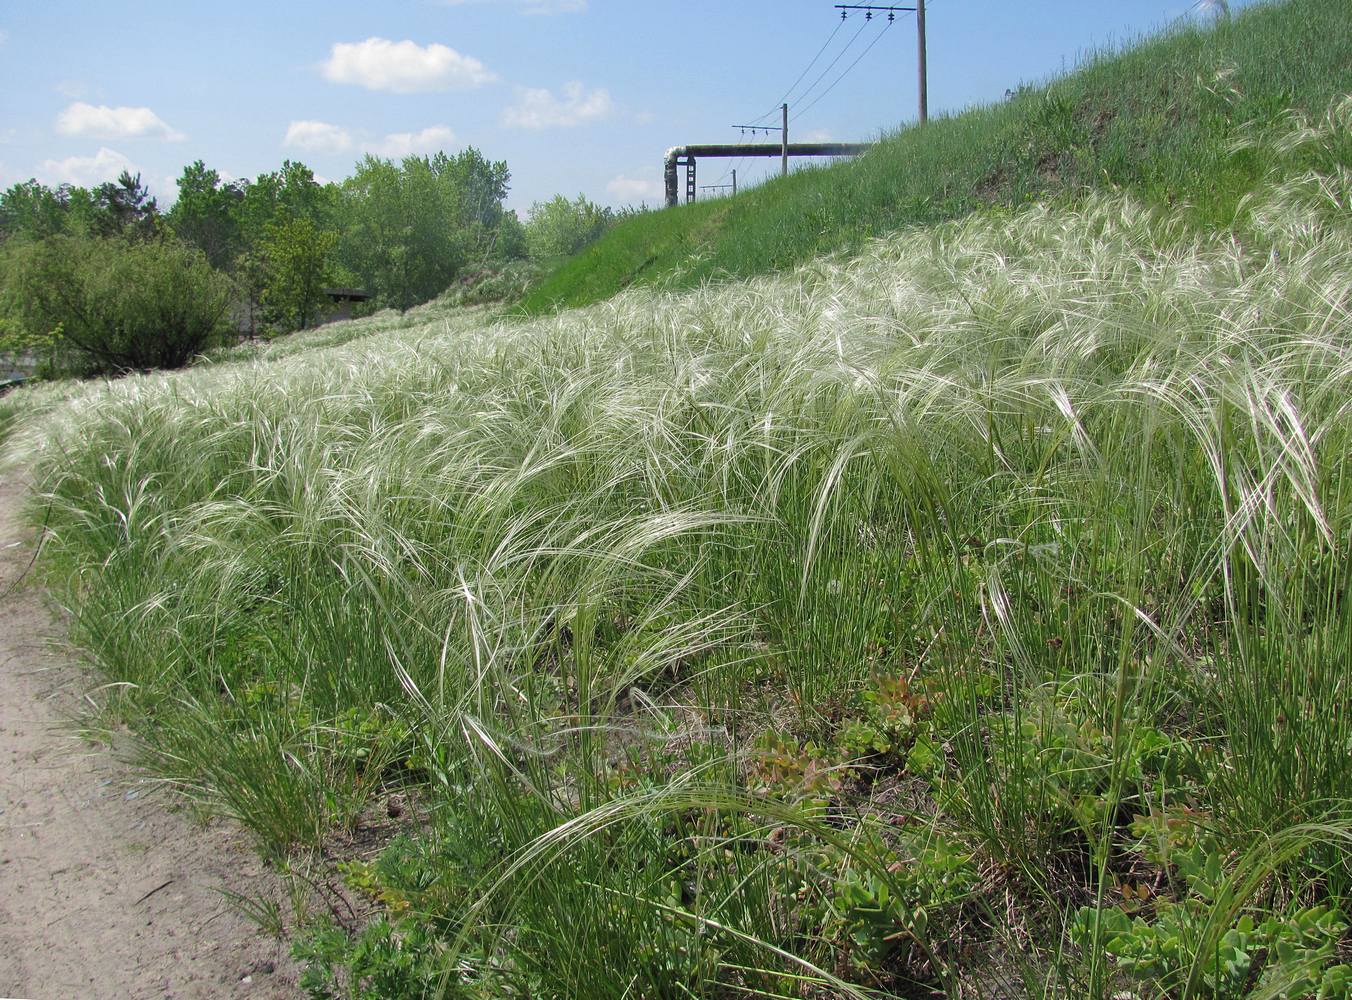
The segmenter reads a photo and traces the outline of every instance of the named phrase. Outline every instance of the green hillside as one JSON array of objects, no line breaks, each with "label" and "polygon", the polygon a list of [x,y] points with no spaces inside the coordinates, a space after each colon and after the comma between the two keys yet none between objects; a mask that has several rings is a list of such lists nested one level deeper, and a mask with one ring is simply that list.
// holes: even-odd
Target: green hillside
[{"label": "green hillside", "polygon": [[1339,0],[1297,0],[1252,9],[1212,29],[1178,29],[1119,54],[1103,55],[1078,71],[1049,85],[1022,88],[1012,100],[902,131],[857,161],[792,174],[730,199],[715,200],[630,218],[538,285],[522,303],[526,313],[597,302],[632,284],[690,287],[711,279],[769,273],[829,252],[856,250],[866,239],[910,225],[952,219],[989,206],[1013,206],[1056,195],[1119,187],[1152,204],[1187,206],[1186,216],[1201,226],[1230,226],[1239,201],[1267,168],[1253,153],[1233,154],[1230,146],[1245,129],[1277,122],[1292,108],[1321,112],[1333,96],[1352,87],[1352,5]]},{"label": "green hillside", "polygon": [[312,999],[585,1000],[1154,1000],[1352,1000],[1352,211],[1352,4],[1304,0],[1145,45],[1003,105],[899,136],[857,164],[796,175],[740,198],[634,218],[551,278],[530,303],[606,300],[527,318],[436,302],[220,353],[183,371],[22,387],[0,400],[0,455],[34,484],[29,519],[44,543],[35,567],[93,673],[82,730],[128,736],[144,772],[202,812],[238,822],[285,881],[286,895],[233,901],[272,933],[289,936]]},{"label": "green hillside", "polygon": [[1251,244],[1116,193],[912,228],[788,272],[674,294],[635,289],[588,309],[501,323],[482,310],[380,316],[179,372],[20,390],[6,401],[8,452],[36,482],[32,521],[47,537],[39,567],[98,676],[86,729],[129,726],[147,771],[207,812],[235,818],[292,883],[291,905],[244,903],[293,935],[310,997],[881,1000],[1352,999],[1352,715],[1345,710],[1352,685],[1352,403],[1352,97],[1250,144],[1245,155],[1274,166],[1245,202]]}]

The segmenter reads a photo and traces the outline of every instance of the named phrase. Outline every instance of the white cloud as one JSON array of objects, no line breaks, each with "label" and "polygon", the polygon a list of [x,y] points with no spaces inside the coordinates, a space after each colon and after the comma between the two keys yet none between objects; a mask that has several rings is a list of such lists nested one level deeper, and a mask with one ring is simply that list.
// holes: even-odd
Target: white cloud
[{"label": "white cloud", "polygon": [[502,117],[503,124],[507,126],[534,129],[553,127],[567,127],[608,118],[614,111],[614,104],[607,90],[600,88],[587,91],[581,82],[573,81],[564,85],[562,99],[546,89],[518,88],[518,102],[504,111]]},{"label": "white cloud", "polygon": [[121,139],[154,137],[169,141],[179,141],[185,138],[184,134],[172,128],[148,107],[141,107],[93,105],[76,101],[58,115],[55,128],[61,135],[107,139]]},{"label": "white cloud", "polygon": [[[399,159],[410,155],[434,152],[450,148],[457,141],[454,131],[446,125],[433,125],[416,132],[389,133],[379,140],[362,143],[360,149],[387,158]],[[290,123],[283,141],[285,146],[316,153],[339,153],[353,148],[357,143],[350,131],[338,125],[322,121],[301,120]]]},{"label": "white cloud", "polygon": [[606,190],[619,201],[629,203],[651,200],[659,201],[665,198],[664,184],[655,178],[631,177],[625,174],[620,174],[607,183]]},{"label": "white cloud", "polygon": [[455,142],[456,137],[452,129],[443,125],[434,125],[415,132],[390,133],[378,142],[367,144],[364,149],[377,155],[394,159],[400,159],[410,155],[436,152],[451,147]]},{"label": "white cloud", "polygon": [[158,199],[159,207],[163,210],[167,210],[177,201],[178,193],[177,181],[179,176],[166,174],[160,177],[157,183],[147,182],[147,187],[162,192]]},{"label": "white cloud", "polygon": [[351,135],[344,129],[339,126],[320,121],[302,120],[290,122],[282,145],[311,152],[334,153],[349,149],[352,145]]},{"label": "white cloud", "polygon": [[68,183],[84,187],[90,187],[103,182],[114,180],[124,169],[133,175],[140,174],[139,168],[123,154],[104,147],[91,157],[72,156],[62,160],[44,160],[35,174],[40,181],[52,185]]},{"label": "white cloud", "polygon": [[806,131],[800,136],[791,136],[791,141],[816,142],[827,142],[833,140],[833,135],[830,130],[822,128]]},{"label": "white cloud", "polygon": [[334,43],[329,60],[322,65],[323,75],[331,82],[353,84],[372,89],[404,94],[448,89],[454,87],[473,88],[495,80],[496,76],[478,60],[441,44],[421,46],[410,40],[397,42],[373,36],[360,43]]}]

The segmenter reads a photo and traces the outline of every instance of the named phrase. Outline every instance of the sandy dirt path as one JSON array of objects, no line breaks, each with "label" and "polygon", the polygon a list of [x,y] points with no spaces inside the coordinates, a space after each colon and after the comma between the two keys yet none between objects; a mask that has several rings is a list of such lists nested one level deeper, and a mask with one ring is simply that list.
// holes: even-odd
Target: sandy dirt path
[{"label": "sandy dirt path", "polygon": [[[54,1000],[70,998],[137,998],[294,997],[299,995],[285,948],[238,914],[218,890],[223,888],[253,897],[279,890],[240,832],[221,822],[202,827],[115,755],[76,737],[72,721],[79,713],[82,694],[94,683],[89,675],[50,647],[48,639],[61,633],[60,623],[39,591],[25,585],[0,600],[0,996]],[[25,489],[12,473],[0,473],[0,594],[25,571],[32,555],[32,538],[18,522]]]}]

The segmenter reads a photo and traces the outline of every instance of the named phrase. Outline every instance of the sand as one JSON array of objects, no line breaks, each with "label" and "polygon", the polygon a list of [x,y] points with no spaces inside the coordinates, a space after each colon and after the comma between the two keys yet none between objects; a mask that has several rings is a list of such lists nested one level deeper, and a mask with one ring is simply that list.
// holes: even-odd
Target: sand
[{"label": "sand", "polygon": [[65,632],[62,615],[29,579],[10,591],[32,560],[34,539],[19,521],[26,488],[19,475],[0,474],[0,661],[0,996],[36,998],[120,998],[299,997],[286,947],[243,917],[219,890],[281,900],[279,883],[252,851],[242,831],[223,820],[203,825],[174,796],[126,763],[125,745],[99,746],[79,736],[77,722],[99,680],[56,642]]}]

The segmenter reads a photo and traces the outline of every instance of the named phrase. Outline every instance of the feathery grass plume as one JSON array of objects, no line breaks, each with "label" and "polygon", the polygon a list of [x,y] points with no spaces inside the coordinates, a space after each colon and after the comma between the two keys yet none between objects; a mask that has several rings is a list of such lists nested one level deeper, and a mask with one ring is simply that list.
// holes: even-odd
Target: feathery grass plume
[{"label": "feathery grass plume", "polygon": [[[1245,991],[1338,977],[1334,934],[1352,899],[1344,832],[1352,785],[1352,615],[1347,614],[1352,530],[1352,220],[1345,211],[1345,101],[1325,117],[1249,138],[1282,147],[1286,165],[1247,200],[1235,235],[1202,234],[1119,194],[982,215],[896,234],[781,275],[674,294],[639,288],[587,309],[524,322],[475,311],[382,316],[172,374],[30,391],[42,414],[9,424],[9,453],[33,463],[50,532],[47,567],[81,643],[120,693],[116,708],[140,730],[151,769],[249,826],[274,855],[312,848],[394,788],[414,793],[426,822],[369,869],[409,960],[451,995],[655,996],[1000,994],[1217,996],[1227,989],[1207,951],[1248,939]],[[1159,950],[1174,931],[1198,945],[1182,959]]]}]

